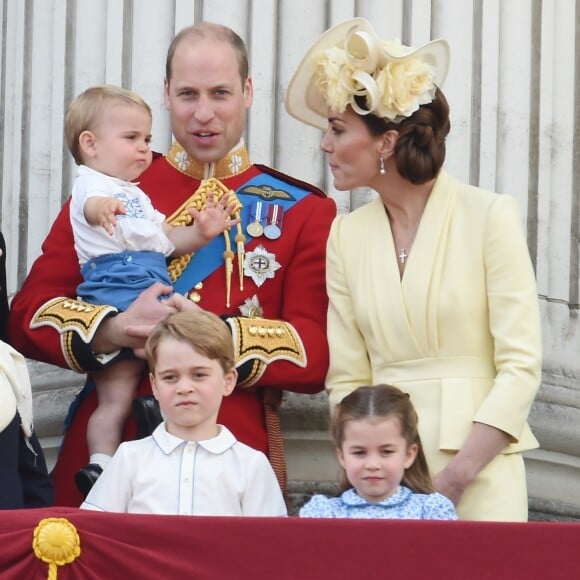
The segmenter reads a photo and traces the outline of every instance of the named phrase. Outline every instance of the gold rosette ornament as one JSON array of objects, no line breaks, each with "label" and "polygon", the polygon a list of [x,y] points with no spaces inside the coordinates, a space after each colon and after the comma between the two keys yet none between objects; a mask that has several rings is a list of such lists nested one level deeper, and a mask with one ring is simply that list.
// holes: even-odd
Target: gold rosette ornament
[{"label": "gold rosette ornament", "polygon": [[36,557],[49,565],[47,580],[56,580],[57,576],[57,567],[71,563],[79,556],[81,552],[79,535],[74,525],[65,518],[45,518],[39,522],[34,531],[32,546]]}]

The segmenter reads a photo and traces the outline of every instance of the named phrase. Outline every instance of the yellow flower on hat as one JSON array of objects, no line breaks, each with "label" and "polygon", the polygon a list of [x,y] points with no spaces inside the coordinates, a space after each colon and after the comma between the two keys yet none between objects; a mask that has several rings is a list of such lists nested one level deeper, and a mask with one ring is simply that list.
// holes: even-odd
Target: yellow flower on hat
[{"label": "yellow flower on hat", "polygon": [[350,101],[354,88],[354,82],[352,79],[352,75],[355,69],[348,56],[345,50],[335,47],[326,50],[322,52],[318,59],[314,60],[315,76],[319,90],[324,97],[330,108],[339,112],[343,112]]},{"label": "yellow flower on hat", "polygon": [[[396,42],[383,42],[383,51],[378,55],[379,47],[371,45],[364,46],[368,52],[356,58],[345,49],[337,46],[323,50],[313,60],[315,83],[326,103],[332,110],[343,112],[349,104],[358,114],[367,114],[371,113],[394,122],[398,122],[414,113],[420,105],[429,103],[434,99],[436,88],[434,81],[435,72],[432,66],[419,56],[413,53],[406,56],[412,49]],[[361,107],[354,99],[358,96],[364,96],[365,105]],[[376,65],[369,71],[369,62]]]},{"label": "yellow flower on hat", "polygon": [[411,116],[421,105],[429,103],[434,99],[436,89],[433,80],[433,74],[430,66],[419,58],[410,57],[400,60],[389,62],[375,74],[375,79],[380,97],[380,104],[373,113],[377,116],[395,121]]},{"label": "yellow flower on hat", "polygon": [[438,88],[442,87],[448,72],[450,59],[448,42],[442,39],[435,39],[415,48],[403,45],[399,40],[382,40],[367,19],[356,17],[337,24],[325,31],[308,50],[302,59],[288,85],[284,99],[286,110],[292,117],[313,127],[324,130],[328,127],[328,108],[343,113],[348,105],[359,115],[373,114],[390,122],[399,122],[408,117],[422,105],[432,102]]}]

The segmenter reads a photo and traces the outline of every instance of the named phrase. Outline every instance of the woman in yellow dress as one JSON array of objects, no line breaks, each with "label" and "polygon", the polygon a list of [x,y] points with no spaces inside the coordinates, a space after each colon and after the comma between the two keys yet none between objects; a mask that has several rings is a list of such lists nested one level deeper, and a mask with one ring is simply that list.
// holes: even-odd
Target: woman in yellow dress
[{"label": "woman in yellow dress", "polygon": [[328,331],[331,359],[326,384],[332,406],[361,384],[391,383],[409,393],[419,416],[419,429],[436,488],[455,503],[460,519],[520,521],[527,520],[527,492],[522,452],[539,445],[525,422],[541,379],[541,330],[536,285],[516,199],[460,183],[442,168],[445,158],[445,140],[450,128],[448,104],[441,90],[449,64],[448,43],[438,39],[416,49],[380,39],[369,22],[358,17],[329,29],[311,48],[296,71],[286,94],[286,108],[293,117],[325,131],[320,147],[326,153],[337,190],[370,187],[379,193],[378,198],[349,214],[335,218],[327,249]]}]

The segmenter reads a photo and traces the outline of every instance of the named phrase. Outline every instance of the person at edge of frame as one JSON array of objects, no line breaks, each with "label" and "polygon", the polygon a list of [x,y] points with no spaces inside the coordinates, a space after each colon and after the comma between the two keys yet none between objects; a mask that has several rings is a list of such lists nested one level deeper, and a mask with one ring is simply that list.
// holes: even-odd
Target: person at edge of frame
[{"label": "person at edge of frame", "polygon": [[32,391],[25,358],[8,344],[6,332],[9,308],[6,281],[6,247],[3,235],[0,231],[0,467],[0,509],[14,509],[47,507],[54,504],[54,489],[48,473],[44,455],[33,426]]}]

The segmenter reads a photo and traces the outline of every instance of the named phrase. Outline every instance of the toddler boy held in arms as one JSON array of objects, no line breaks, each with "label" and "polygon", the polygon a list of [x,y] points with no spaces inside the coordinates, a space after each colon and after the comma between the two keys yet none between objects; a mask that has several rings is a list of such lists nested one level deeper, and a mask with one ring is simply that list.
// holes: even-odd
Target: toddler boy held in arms
[{"label": "toddler boy held in arms", "polygon": [[[68,146],[79,168],[73,187],[70,208],[70,218],[83,281],[77,288],[77,294],[83,301],[99,305],[111,305],[123,312],[141,293],[158,281],[170,290],[172,283],[167,270],[166,257],[193,253],[237,221],[229,217],[234,208],[225,194],[216,204],[215,196],[209,200],[205,211],[189,210],[194,223],[187,226],[172,227],[134,181],[151,165],[152,153],[150,148],[152,117],[150,107],[140,96],[121,87],[103,85],[91,87],[76,97],[67,110],[65,125]],[[98,396],[98,405],[87,424],[87,440],[90,457],[89,464],[78,471],[75,477],[77,485],[84,497],[107,464],[122,438],[122,430],[144,369],[144,362],[138,359],[128,359],[92,373]]]}]

